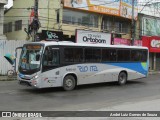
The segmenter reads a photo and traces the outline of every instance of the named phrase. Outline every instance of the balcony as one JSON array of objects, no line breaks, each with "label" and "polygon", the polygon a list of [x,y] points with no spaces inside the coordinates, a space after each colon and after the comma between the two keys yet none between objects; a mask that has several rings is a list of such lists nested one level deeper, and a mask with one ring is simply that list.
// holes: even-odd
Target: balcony
[{"label": "balcony", "polygon": [[8,2],[8,0],[0,0],[0,4],[7,4]]}]

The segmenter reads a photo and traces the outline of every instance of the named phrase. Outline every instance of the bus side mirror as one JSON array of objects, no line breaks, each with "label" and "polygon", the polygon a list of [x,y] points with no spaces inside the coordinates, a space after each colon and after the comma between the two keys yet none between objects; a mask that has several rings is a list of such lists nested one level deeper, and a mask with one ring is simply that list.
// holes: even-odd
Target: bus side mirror
[{"label": "bus side mirror", "polygon": [[12,66],[15,62],[15,56],[11,55],[13,54],[8,53],[7,54],[6,53],[4,57],[8,60],[8,61]]},{"label": "bus side mirror", "polygon": [[36,57],[36,61],[39,61],[40,59],[40,54],[37,54]]}]

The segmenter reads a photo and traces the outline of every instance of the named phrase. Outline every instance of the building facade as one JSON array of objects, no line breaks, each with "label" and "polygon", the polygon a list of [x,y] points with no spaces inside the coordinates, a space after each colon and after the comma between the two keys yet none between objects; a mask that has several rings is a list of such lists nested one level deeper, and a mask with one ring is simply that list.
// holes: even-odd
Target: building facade
[{"label": "building facade", "polygon": [[138,7],[139,5],[139,13],[140,13],[152,16],[159,17],[160,17],[159,10],[160,4],[159,0],[139,0]]},{"label": "building facade", "polygon": [[[68,40],[75,41],[76,29],[81,29],[86,30],[103,32],[112,33],[115,37],[129,39],[131,38],[131,28],[132,10],[131,5],[132,7],[132,3],[128,1],[124,0],[112,0],[110,1],[102,0],[101,1],[95,0],[46,0],[39,0],[38,18],[39,18],[40,23],[40,27],[38,31],[41,34],[43,30],[56,31],[62,32],[63,34],[63,40]],[[31,15],[32,13],[32,9],[31,9],[34,5],[34,0],[14,0],[13,5],[13,6],[10,10],[6,11],[5,15],[4,32],[8,39],[22,40],[23,39],[28,40],[32,40],[31,36],[27,35],[25,31],[28,31],[28,27],[30,24],[30,20],[33,19]],[[136,19],[138,10],[137,7],[137,2],[135,2],[134,18]]]},{"label": "building facade", "polygon": [[[5,12],[4,27],[4,33],[10,41],[11,40],[32,40],[32,38],[29,34],[29,37],[25,31],[29,31],[28,28],[33,18],[32,13],[32,11],[34,7],[34,0],[14,0],[13,2],[13,6],[8,10]],[[39,0],[38,19],[39,17],[40,25],[40,29],[37,31],[40,32],[44,29],[47,30],[51,30],[55,29],[56,30],[58,29],[60,25],[55,23],[57,23],[56,17],[57,15],[57,10],[59,10],[59,13],[62,13],[61,5],[61,1],[57,0]],[[62,21],[62,18],[60,18],[60,21]],[[62,17],[61,15],[60,17]]]},{"label": "building facade", "polygon": [[139,24],[137,28],[137,32],[139,35],[139,36],[142,40],[142,45],[148,47],[149,49],[150,59],[149,57],[150,63],[150,69],[153,70],[160,70],[160,43],[159,45],[160,41],[160,18],[158,17],[142,14],[139,14],[138,17],[138,22]]},{"label": "building facade", "polygon": [[5,40],[6,38],[3,33],[3,29],[4,15],[4,5],[8,4],[7,3],[7,0],[1,0],[0,3],[0,40]]},{"label": "building facade", "polygon": [[[106,32],[114,34],[114,37],[129,39],[131,38],[131,29],[132,9],[132,5],[131,1],[121,0],[114,0],[108,1],[104,0],[98,1],[100,0],[73,0],[75,1],[69,0],[63,0],[62,5],[63,3],[63,17],[62,30],[63,28],[65,34],[70,35],[70,37],[74,37],[75,31],[75,29],[85,29],[89,30],[102,32]],[[136,20],[138,10],[137,7],[136,1],[135,0],[134,17]]]}]

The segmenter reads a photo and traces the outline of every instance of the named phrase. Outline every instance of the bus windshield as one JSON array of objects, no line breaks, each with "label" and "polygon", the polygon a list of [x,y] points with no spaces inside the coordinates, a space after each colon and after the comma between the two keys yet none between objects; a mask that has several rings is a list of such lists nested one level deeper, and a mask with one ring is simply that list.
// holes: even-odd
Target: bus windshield
[{"label": "bus windshield", "polygon": [[19,64],[19,71],[23,73],[32,73],[37,72],[40,68],[40,64],[41,56],[43,48],[43,46],[41,45],[31,45],[27,44],[29,45],[24,45],[24,46],[21,53]]}]

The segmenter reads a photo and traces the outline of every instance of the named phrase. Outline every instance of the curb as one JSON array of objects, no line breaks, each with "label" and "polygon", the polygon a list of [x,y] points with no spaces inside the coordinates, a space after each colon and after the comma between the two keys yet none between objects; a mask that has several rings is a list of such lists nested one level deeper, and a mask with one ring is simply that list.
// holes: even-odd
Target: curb
[{"label": "curb", "polygon": [[17,80],[17,78],[13,78],[3,77],[5,76],[1,77],[0,75],[0,81],[12,81]]},{"label": "curb", "polygon": [[0,81],[15,81],[17,79],[0,79]]},{"label": "curb", "polygon": [[160,71],[156,71],[152,72],[149,72],[150,75],[156,74],[160,74]]}]

